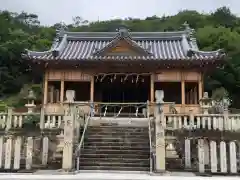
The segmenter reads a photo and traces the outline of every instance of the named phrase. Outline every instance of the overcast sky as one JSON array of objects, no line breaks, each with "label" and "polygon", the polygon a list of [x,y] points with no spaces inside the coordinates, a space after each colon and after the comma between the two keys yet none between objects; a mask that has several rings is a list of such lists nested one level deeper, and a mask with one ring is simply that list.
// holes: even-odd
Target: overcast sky
[{"label": "overcast sky", "polygon": [[25,12],[37,14],[41,23],[45,25],[51,25],[58,22],[64,22],[68,24],[72,22],[72,17],[79,16],[87,20],[91,21],[102,20],[106,20],[116,18],[123,18],[127,17],[142,18],[149,16],[157,15],[158,16],[175,14],[179,11],[184,9],[195,10],[202,12],[210,12],[214,10],[219,7],[225,6],[229,7],[234,14],[240,15],[240,0],[0,0],[0,10],[8,10],[14,12],[20,12],[25,11]]}]

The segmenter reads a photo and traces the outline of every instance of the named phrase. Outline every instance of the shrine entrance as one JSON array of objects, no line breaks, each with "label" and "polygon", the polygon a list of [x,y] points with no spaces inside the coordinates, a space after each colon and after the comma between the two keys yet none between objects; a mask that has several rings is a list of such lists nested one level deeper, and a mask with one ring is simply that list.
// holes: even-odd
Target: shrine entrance
[{"label": "shrine entrance", "polygon": [[[141,103],[146,102],[149,100],[150,96],[150,75],[110,75],[106,76],[99,76],[95,78],[94,93],[94,101],[97,102],[116,103]],[[133,112],[136,110],[132,107],[127,107],[129,108],[124,108],[123,112]],[[111,111],[116,111],[120,108],[118,107]]]}]

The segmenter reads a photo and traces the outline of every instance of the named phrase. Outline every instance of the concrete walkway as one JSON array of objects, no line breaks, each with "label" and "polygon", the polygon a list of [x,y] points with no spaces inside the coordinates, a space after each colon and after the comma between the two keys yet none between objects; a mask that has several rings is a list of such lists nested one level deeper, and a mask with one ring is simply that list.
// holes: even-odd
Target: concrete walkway
[{"label": "concrete walkway", "polygon": [[61,180],[65,179],[74,180],[74,179],[83,180],[172,180],[181,178],[181,177],[187,180],[213,179],[219,180],[234,179],[239,179],[239,177],[225,177],[227,176],[221,177],[217,176],[211,177],[203,177],[195,176],[194,174],[190,173],[180,173],[176,172],[166,173],[163,175],[150,175],[146,173],[128,173],[123,172],[119,173],[109,172],[83,172],[75,174],[69,174],[57,172],[49,171],[39,171],[39,172],[32,174],[8,174],[6,173],[0,174],[0,179],[8,180],[9,179],[16,179],[20,180],[31,179],[35,180],[46,179],[44,180],[51,179]]}]

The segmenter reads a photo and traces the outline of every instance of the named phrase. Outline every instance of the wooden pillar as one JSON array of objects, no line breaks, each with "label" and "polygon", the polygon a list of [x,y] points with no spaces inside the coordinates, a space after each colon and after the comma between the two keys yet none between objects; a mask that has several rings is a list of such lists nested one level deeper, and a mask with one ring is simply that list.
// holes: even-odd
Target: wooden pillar
[{"label": "wooden pillar", "polygon": [[199,81],[198,82],[198,88],[199,100],[202,99],[203,95],[204,88],[203,87],[203,74],[201,74],[201,77]]},{"label": "wooden pillar", "polygon": [[199,84],[198,88],[199,87],[198,89],[199,93],[199,100],[202,99],[203,93],[203,81],[201,79],[198,84]]},{"label": "wooden pillar", "polygon": [[194,90],[194,104],[198,104],[197,90],[197,87],[195,85]]},{"label": "wooden pillar", "polygon": [[64,80],[62,77],[61,81],[60,90],[60,102],[62,103],[64,100]]},{"label": "wooden pillar", "polygon": [[48,98],[48,79],[47,72],[45,72],[44,85],[44,97],[43,104],[47,104]]},{"label": "wooden pillar", "polygon": [[94,75],[92,75],[90,83],[90,101],[92,101],[93,103],[94,99]]},{"label": "wooden pillar", "polygon": [[150,102],[153,103],[154,101],[154,94],[155,90],[154,92],[154,86],[155,74],[151,74],[151,75],[150,79],[151,77],[150,84]]},{"label": "wooden pillar", "polygon": [[50,93],[49,93],[50,95],[49,100],[50,98],[50,103],[54,103],[54,86],[52,84],[50,87]]},{"label": "wooden pillar", "polygon": [[60,101],[60,93],[59,89],[57,89],[54,91],[55,97],[55,99],[58,104]]},{"label": "wooden pillar", "polygon": [[185,105],[185,82],[182,78],[181,83],[181,94],[182,100],[181,100],[183,105]]}]

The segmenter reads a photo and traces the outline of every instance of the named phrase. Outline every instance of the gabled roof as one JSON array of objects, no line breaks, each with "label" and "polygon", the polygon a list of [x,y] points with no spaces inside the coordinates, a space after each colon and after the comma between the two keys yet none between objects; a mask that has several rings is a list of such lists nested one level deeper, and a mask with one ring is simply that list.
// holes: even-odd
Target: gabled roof
[{"label": "gabled roof", "polygon": [[[116,32],[74,32],[58,31],[52,47],[49,51],[41,52],[31,51],[27,50],[24,56],[30,59],[47,60],[139,60],[209,60],[215,60],[224,58],[225,54],[222,50],[210,51],[200,51],[197,45],[196,40],[193,36],[193,30],[186,26],[185,30],[172,32],[129,32],[127,29],[121,28]],[[109,55],[103,53],[110,47],[114,46],[120,39],[124,40],[141,53],[134,55]]]},{"label": "gabled roof", "polygon": [[148,56],[153,56],[153,54],[146,49],[145,49],[132,39],[128,31],[124,28],[120,28],[119,31],[119,33],[117,33],[116,38],[115,36],[111,42],[110,42],[105,46],[93,53],[93,56],[104,56],[108,51],[110,49],[114,47],[121,41],[123,41],[127,43],[131,47],[139,53],[139,55]]}]

